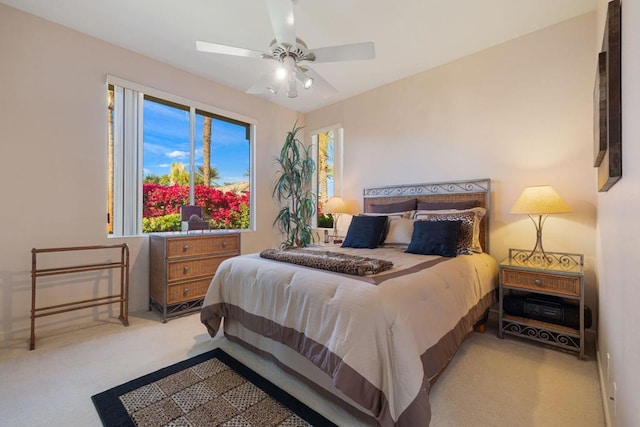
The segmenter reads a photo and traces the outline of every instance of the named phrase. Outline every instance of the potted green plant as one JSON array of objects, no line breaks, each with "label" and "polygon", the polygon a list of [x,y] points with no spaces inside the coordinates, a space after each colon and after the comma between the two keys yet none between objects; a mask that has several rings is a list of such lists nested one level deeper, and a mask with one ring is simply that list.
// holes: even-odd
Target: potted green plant
[{"label": "potted green plant", "polygon": [[274,222],[285,236],[282,247],[307,247],[313,240],[313,236],[311,224],[313,218],[316,214],[316,197],[312,190],[312,184],[315,168],[315,162],[311,156],[310,147],[305,147],[303,143],[298,139],[297,134],[301,129],[296,122],[292,130],[288,132],[279,156],[275,159],[280,169],[277,173],[273,193],[274,199],[279,203],[281,207]]}]

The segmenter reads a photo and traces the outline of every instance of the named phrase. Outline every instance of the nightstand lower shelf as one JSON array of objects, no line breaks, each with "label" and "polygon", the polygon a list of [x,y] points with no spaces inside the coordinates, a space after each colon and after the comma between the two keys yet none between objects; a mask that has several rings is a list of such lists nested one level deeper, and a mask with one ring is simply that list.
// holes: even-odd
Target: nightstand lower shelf
[{"label": "nightstand lower shelf", "polygon": [[532,257],[528,251],[517,249],[509,249],[509,257],[500,263],[498,312],[499,316],[498,336],[502,338],[506,334],[528,339],[577,353],[580,359],[584,359],[585,339],[584,335],[585,323],[583,255],[557,252],[546,252],[546,258]]},{"label": "nightstand lower shelf", "polygon": [[558,325],[550,325],[549,323],[512,315],[503,314],[502,321],[501,338],[503,333],[523,337],[572,351],[582,352],[580,331],[569,327]]}]

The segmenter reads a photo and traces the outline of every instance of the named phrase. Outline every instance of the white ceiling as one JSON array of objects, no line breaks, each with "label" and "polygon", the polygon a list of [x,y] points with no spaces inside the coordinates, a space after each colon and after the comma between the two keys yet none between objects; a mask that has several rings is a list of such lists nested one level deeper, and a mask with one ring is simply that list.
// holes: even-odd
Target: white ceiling
[{"label": "white ceiling", "polygon": [[[338,93],[326,99],[310,90],[303,92],[295,99],[288,99],[282,90],[279,95],[260,95],[273,102],[301,112],[308,112],[380,86],[443,64],[478,51],[596,9],[596,0],[405,0],[401,1],[363,0],[296,0],[294,4],[296,35],[305,41],[309,49],[367,41],[375,42],[376,60],[314,64],[312,68],[337,88]],[[246,91],[261,76],[274,66],[274,61],[202,53],[195,50],[195,40],[202,40],[267,52],[273,35],[264,0],[0,0],[3,3],[242,91]]]}]

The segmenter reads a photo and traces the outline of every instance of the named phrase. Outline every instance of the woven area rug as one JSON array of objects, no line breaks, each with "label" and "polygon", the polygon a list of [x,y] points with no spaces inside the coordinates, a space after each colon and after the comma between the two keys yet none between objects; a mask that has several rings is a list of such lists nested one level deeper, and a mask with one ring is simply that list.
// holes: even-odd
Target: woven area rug
[{"label": "woven area rug", "polygon": [[328,420],[256,373],[219,349],[216,349],[144,376],[96,395],[92,399],[104,426],[148,426],[152,427],[167,426],[220,426],[229,427],[252,426],[336,426]]}]

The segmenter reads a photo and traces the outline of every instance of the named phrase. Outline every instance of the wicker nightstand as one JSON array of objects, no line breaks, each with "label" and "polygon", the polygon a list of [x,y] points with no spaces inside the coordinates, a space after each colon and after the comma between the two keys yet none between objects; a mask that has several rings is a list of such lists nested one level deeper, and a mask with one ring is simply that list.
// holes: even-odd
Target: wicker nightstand
[{"label": "wicker nightstand", "polygon": [[[498,336],[503,339],[503,334],[510,334],[530,339],[579,353],[579,358],[584,359],[584,288],[583,255],[566,253],[546,252],[552,262],[541,262],[540,258],[525,259],[530,251],[510,249],[509,258],[500,263],[499,284],[499,325]],[[568,311],[575,313],[578,321],[569,326],[558,320]],[[505,312],[505,299],[508,295],[512,299],[509,307]],[[541,302],[535,302],[535,296],[543,296]],[[513,311],[523,311],[517,314]],[[518,307],[522,304],[522,310]]]}]

